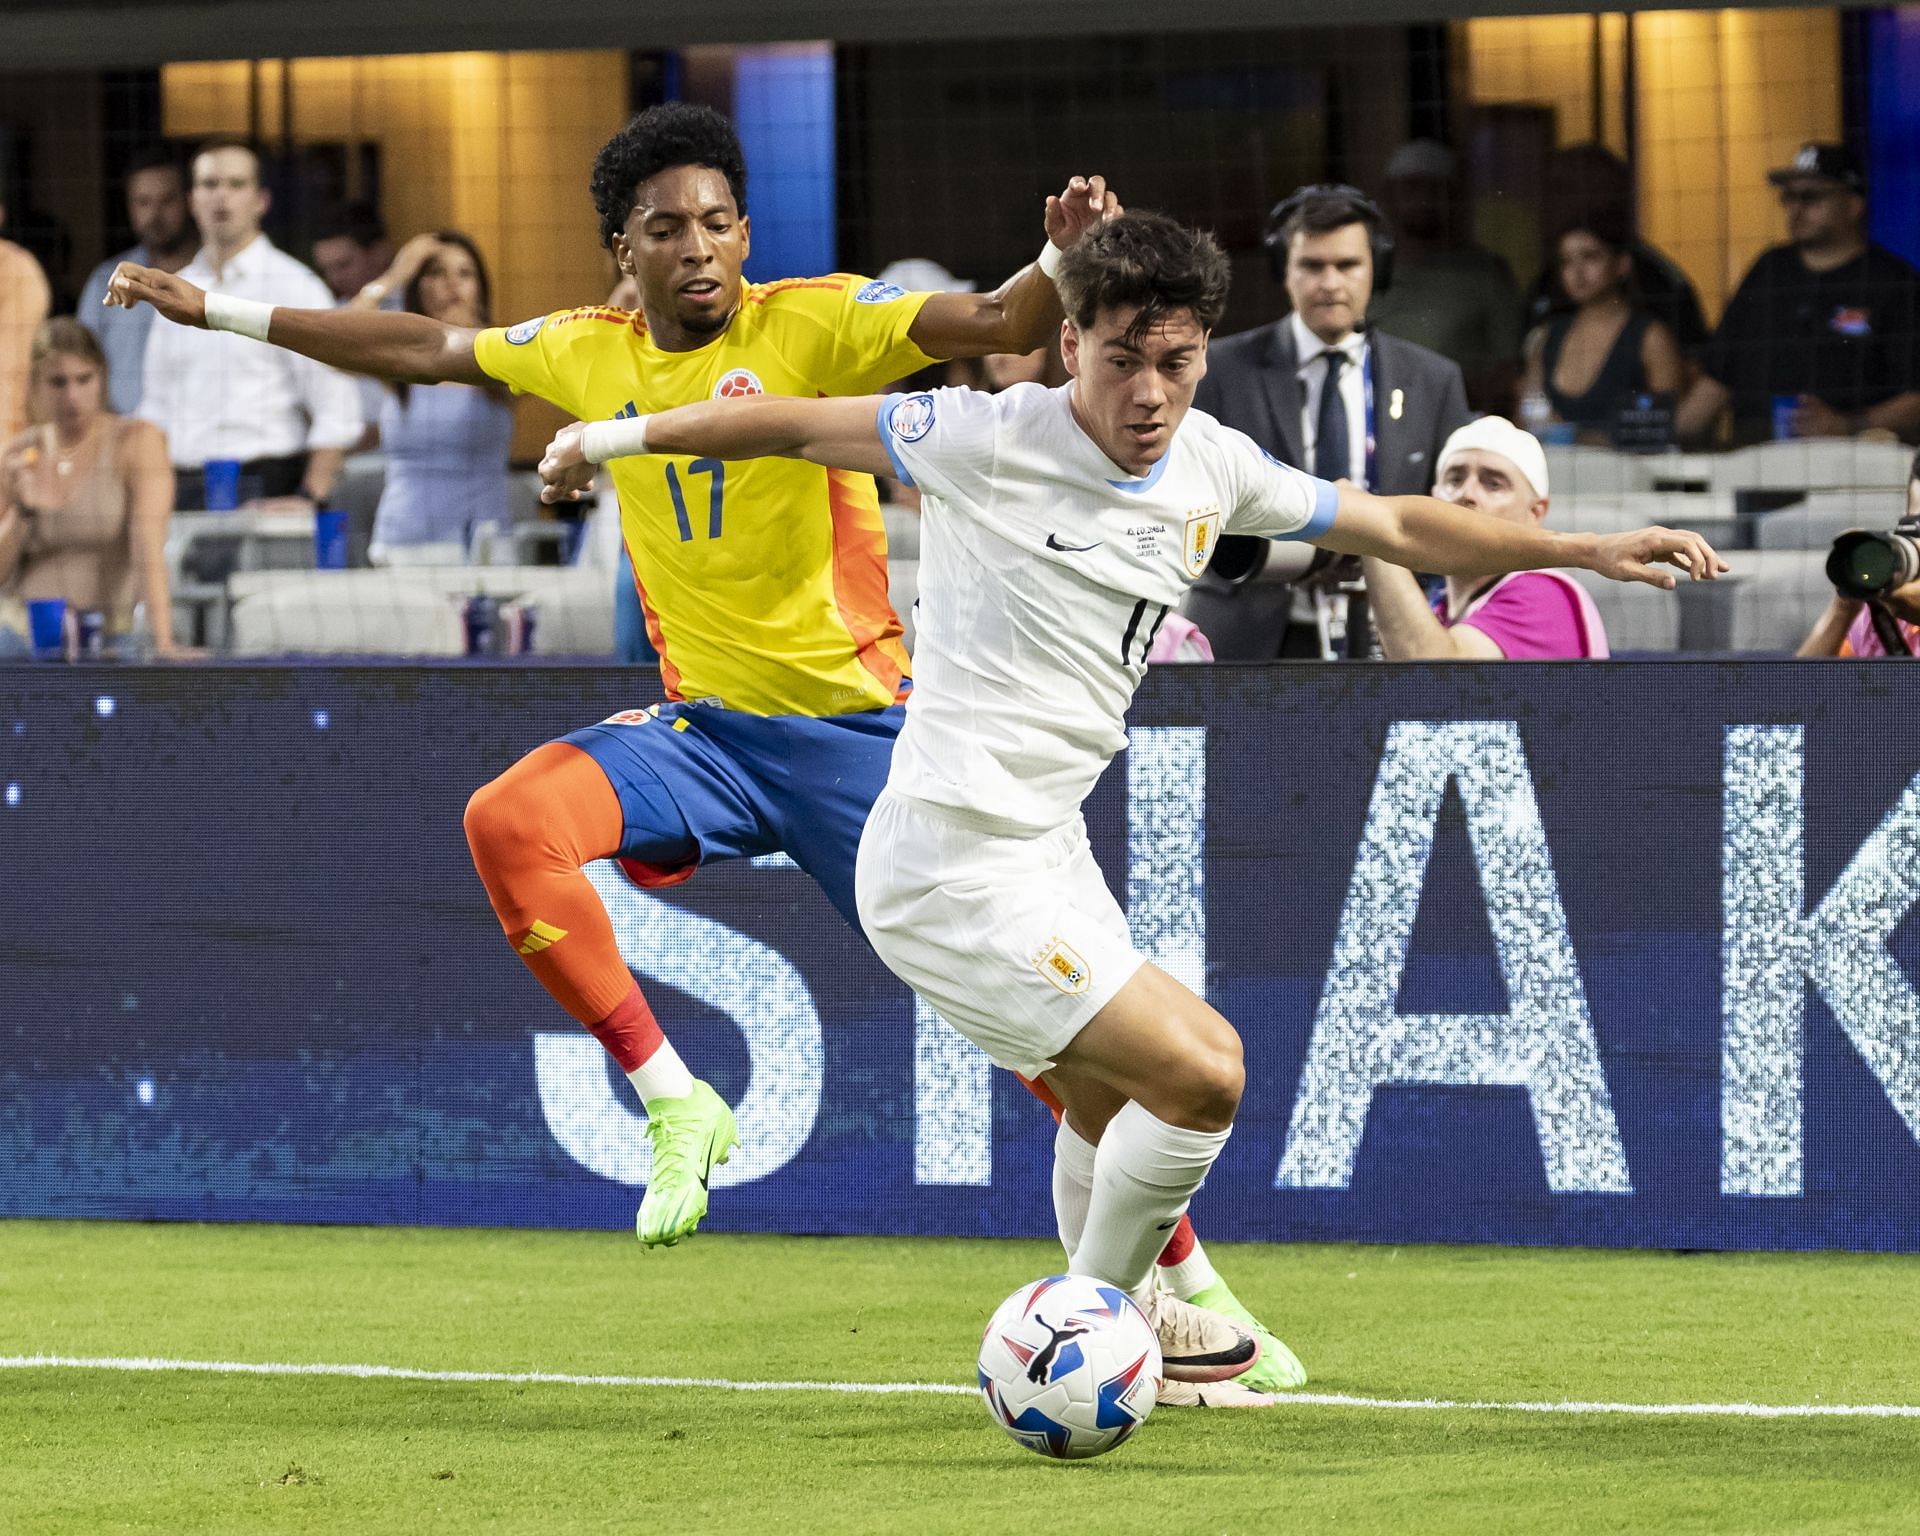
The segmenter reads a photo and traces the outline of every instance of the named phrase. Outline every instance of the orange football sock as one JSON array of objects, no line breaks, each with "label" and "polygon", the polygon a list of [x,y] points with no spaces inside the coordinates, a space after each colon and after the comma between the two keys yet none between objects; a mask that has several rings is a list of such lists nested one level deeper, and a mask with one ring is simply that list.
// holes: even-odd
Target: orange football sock
[{"label": "orange football sock", "polygon": [[610,918],[581,866],[618,852],[624,826],[619,800],[605,774],[588,754],[567,743],[550,741],[472,795],[463,821],[474,862],[508,939],[533,974],[564,1009],[596,1035],[625,1072],[636,1070],[664,1042],[664,1036],[618,949]]}]

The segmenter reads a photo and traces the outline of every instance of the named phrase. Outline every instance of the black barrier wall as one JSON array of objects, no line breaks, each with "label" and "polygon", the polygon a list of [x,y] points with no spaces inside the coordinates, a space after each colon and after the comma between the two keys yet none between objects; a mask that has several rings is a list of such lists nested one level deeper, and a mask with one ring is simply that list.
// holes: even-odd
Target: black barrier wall
[{"label": "black barrier wall", "polygon": [[[1132,740],[1087,807],[1095,848],[1146,952],[1225,1010],[1247,1040],[1249,1091],[1231,1146],[1193,1209],[1205,1234],[1240,1239],[1340,1238],[1702,1247],[1920,1248],[1920,942],[1910,912],[1920,888],[1920,672],[1888,664],[1674,664],[1163,670],[1142,690]],[[619,1227],[629,1223],[647,1167],[637,1100],[507,949],[468,862],[459,820],[469,791],[545,738],[652,698],[634,673],[561,669],[43,670],[9,673],[0,695],[0,1206],[3,1214]],[[723,1230],[1048,1234],[1051,1126],[1043,1110],[910,999],[795,868],[775,859],[711,868],[673,892],[644,893],[594,866],[623,948],[684,1055],[738,1105],[745,1146],[719,1178],[712,1225]]]}]

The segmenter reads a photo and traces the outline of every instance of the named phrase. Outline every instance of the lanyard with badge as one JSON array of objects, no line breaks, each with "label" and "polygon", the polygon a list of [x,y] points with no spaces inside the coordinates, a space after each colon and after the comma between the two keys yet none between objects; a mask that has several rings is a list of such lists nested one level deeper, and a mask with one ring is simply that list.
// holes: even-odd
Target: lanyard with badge
[{"label": "lanyard with badge", "polygon": [[1364,460],[1362,488],[1370,492],[1374,492],[1378,482],[1377,467],[1377,442],[1374,382],[1370,342],[1363,338],[1361,366],[1363,390],[1364,432]]},{"label": "lanyard with badge", "polygon": [[[1332,591],[1317,586],[1312,592],[1315,626],[1318,631],[1322,656],[1327,659],[1364,659],[1374,654],[1373,637],[1368,615],[1365,587],[1356,574],[1352,579],[1343,581]],[[1375,393],[1371,345],[1363,336],[1361,363],[1364,441],[1362,489],[1373,492],[1378,482],[1378,449]]]}]

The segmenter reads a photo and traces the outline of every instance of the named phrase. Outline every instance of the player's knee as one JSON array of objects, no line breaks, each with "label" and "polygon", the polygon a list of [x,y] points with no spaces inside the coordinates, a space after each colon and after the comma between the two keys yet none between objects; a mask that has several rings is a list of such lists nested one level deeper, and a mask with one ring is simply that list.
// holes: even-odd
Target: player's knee
[{"label": "player's knee", "polygon": [[1210,1121],[1222,1128],[1232,1123],[1244,1092],[1245,1082],[1244,1063],[1237,1036],[1231,1036],[1229,1047],[1212,1053],[1202,1073],[1202,1111]]},{"label": "player's knee", "polygon": [[1230,1127],[1245,1089],[1245,1071],[1241,1043],[1237,1034],[1228,1028],[1196,1040],[1184,1058],[1179,1094],[1185,1122],[1195,1129],[1218,1130]]},{"label": "player's knee", "polygon": [[484,876],[490,871],[509,869],[524,860],[530,832],[539,825],[539,818],[528,816],[528,809],[517,792],[511,773],[504,774],[475,791],[468,801],[462,824],[476,866]]}]

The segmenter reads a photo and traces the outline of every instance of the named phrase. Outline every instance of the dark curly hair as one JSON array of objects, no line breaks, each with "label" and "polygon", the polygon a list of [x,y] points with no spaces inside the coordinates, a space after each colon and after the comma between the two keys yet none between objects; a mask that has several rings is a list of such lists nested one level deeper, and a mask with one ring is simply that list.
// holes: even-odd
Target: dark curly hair
[{"label": "dark curly hair", "polygon": [[723,114],[705,106],[676,102],[651,107],[634,116],[596,155],[589,190],[599,216],[602,244],[610,248],[614,236],[622,231],[633,210],[639,186],[665,169],[690,165],[712,168],[725,176],[741,216],[747,213],[747,178],[743,153],[733,125]]},{"label": "dark curly hair", "polygon": [[1229,260],[1213,236],[1157,213],[1135,211],[1100,224],[1067,249],[1060,264],[1058,285],[1066,315],[1083,331],[1104,311],[1139,306],[1124,338],[1135,345],[1152,327],[1180,310],[1190,310],[1202,328],[1211,332],[1225,310],[1231,274]]}]

